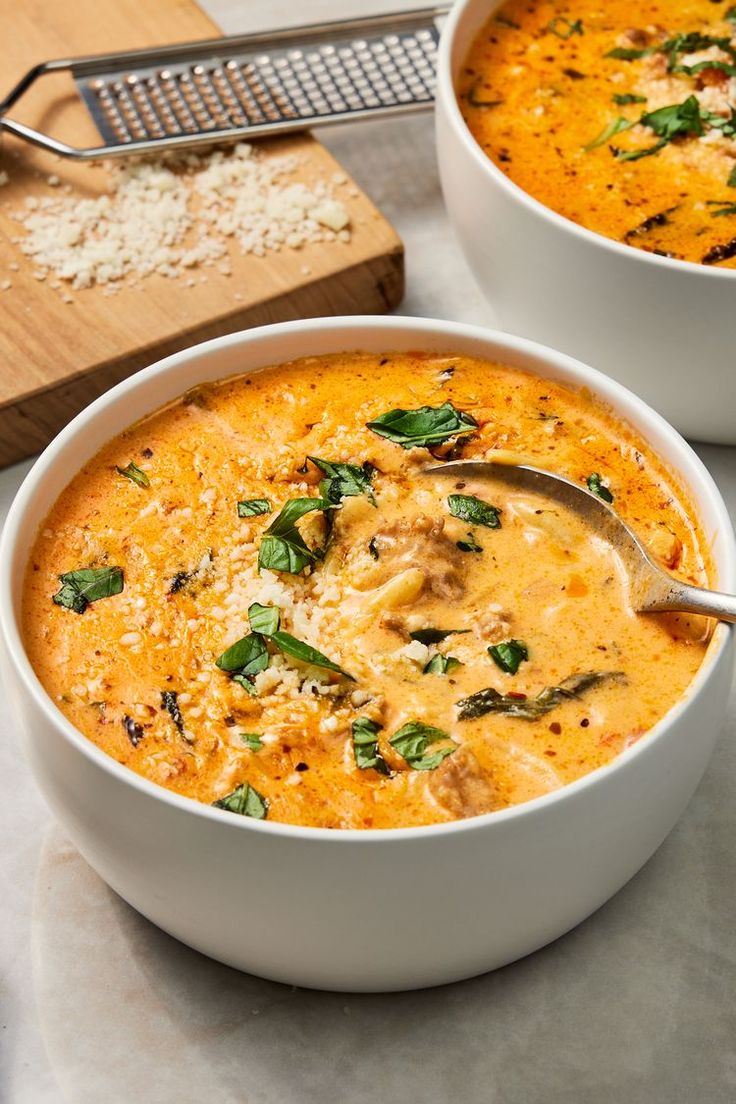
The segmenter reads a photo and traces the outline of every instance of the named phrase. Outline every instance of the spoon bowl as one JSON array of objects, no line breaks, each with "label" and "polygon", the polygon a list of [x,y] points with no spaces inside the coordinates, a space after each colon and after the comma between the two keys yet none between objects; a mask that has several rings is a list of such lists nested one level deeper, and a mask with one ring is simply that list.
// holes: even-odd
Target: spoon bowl
[{"label": "spoon bowl", "polygon": [[651,557],[637,536],[606,501],[590,490],[560,475],[531,466],[476,460],[458,460],[424,469],[426,475],[456,478],[493,479],[521,491],[541,494],[556,501],[577,514],[614,548],[625,567],[629,580],[629,591],[632,608],[638,612],[687,612],[711,617],[736,624],[736,596],[713,591],[687,584],[667,573]]}]

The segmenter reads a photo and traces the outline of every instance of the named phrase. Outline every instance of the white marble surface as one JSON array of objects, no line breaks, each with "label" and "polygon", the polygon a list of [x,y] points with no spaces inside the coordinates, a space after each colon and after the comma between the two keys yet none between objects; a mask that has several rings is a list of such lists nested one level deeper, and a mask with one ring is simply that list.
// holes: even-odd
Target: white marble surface
[{"label": "white marble surface", "polygon": [[[191,1104],[213,1098],[224,1104],[445,1104],[692,1104],[729,1104],[736,1099],[736,794],[735,699],[712,765],[680,824],[644,870],[588,922],[550,947],[500,972],[439,990],[392,996],[348,996],[300,991],[254,979],[208,961],[159,932],[116,897],[82,861],[49,815],[18,753],[12,723],[0,699],[0,829],[4,843],[0,857],[0,1100],[9,1104],[129,1104]],[[408,291],[403,312],[482,322],[493,321],[459,254],[443,216],[433,159],[431,121],[417,119],[332,132],[327,142],[395,223],[407,246]],[[308,0],[296,7],[283,0],[210,0],[205,6],[226,32],[399,6],[392,0]],[[711,446],[699,448],[736,516],[736,450]],[[5,511],[28,465],[0,472],[0,517]]]}]

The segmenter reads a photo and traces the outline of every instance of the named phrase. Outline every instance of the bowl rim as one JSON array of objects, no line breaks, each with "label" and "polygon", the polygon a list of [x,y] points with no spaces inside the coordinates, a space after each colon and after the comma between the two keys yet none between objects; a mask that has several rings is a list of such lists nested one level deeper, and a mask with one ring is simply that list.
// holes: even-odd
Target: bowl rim
[{"label": "bowl rim", "polygon": [[442,30],[438,50],[436,81],[436,104],[445,106],[450,121],[467,152],[486,175],[510,197],[559,231],[580,239],[585,243],[612,253],[620,258],[664,268],[672,272],[687,273],[700,273],[704,279],[729,280],[736,279],[736,269],[727,269],[674,258],[665,257],[626,245],[595,231],[590,230],[570,219],[555,212],[511,180],[482,149],[472,134],[460,110],[453,74],[452,58],[457,34],[463,27],[468,11],[485,1],[488,18],[505,0],[455,0]]},{"label": "bowl rim", "polygon": [[409,842],[456,833],[480,831],[521,818],[528,819],[556,804],[570,800],[622,770],[661,740],[703,690],[729,644],[733,625],[717,625],[702,663],[682,697],[649,731],[612,761],[551,792],[523,803],[475,817],[424,826],[380,829],[332,829],[241,817],[172,791],[145,778],[102,751],[66,718],[42,685],[25,650],[13,600],[13,559],[27,529],[24,521],[47,471],[55,464],[56,456],[110,409],[124,402],[129,393],[159,376],[175,376],[177,369],[191,359],[199,359],[229,346],[247,346],[298,333],[323,331],[328,347],[337,335],[345,335],[344,349],[358,348],[349,342],[352,331],[371,329],[385,333],[387,349],[393,336],[407,330],[445,339],[450,349],[454,341],[494,345],[530,361],[542,361],[550,371],[550,379],[558,369],[572,386],[576,379],[613,408],[620,418],[628,421],[627,406],[633,406],[637,415],[632,427],[644,436],[655,430],[668,439],[687,464],[670,465],[690,487],[697,482],[697,505],[708,503],[725,538],[719,553],[719,583],[736,588],[736,539],[724,500],[707,468],[685,440],[666,420],[626,387],[576,359],[534,341],[475,325],[427,318],[358,315],[283,322],[232,333],[181,350],[128,377],[88,405],[48,445],[24,479],[12,503],[0,539],[0,642],[5,648],[8,667],[53,730],[80,755],[120,783],[179,811],[219,822],[235,830],[260,832],[304,841],[317,840],[363,844],[401,840]]}]

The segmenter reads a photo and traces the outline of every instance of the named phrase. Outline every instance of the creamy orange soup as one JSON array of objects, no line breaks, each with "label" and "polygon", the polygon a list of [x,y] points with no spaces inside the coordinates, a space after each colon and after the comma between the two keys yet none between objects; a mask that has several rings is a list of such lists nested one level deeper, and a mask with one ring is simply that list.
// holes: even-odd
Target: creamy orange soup
[{"label": "creamy orange soup", "polygon": [[683,695],[703,659],[709,623],[694,618],[632,613],[625,574],[610,546],[553,501],[491,481],[432,476],[424,470],[446,456],[535,461],[608,498],[667,567],[697,584],[706,580],[708,554],[682,490],[651,449],[591,396],[505,366],[460,356],[353,353],[302,360],[198,388],[114,438],[72,479],[41,528],[30,554],[23,601],[24,641],[47,693],[76,727],[114,759],[172,791],[252,817],[325,827],[382,828],[438,823],[496,810],[552,791],[610,761],[644,733]]},{"label": "creamy orange soup", "polygon": [[484,151],[516,184],[551,209],[585,227],[623,243],[661,255],[708,265],[736,268],[736,4],[714,0],[604,0],[510,0],[496,11],[475,41],[459,78],[460,105],[470,130]]}]

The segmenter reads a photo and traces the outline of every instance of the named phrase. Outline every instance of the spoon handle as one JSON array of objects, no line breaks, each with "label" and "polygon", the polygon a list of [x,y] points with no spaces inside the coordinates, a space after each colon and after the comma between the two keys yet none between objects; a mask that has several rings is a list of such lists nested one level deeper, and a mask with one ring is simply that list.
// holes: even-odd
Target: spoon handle
[{"label": "spoon handle", "polygon": [[736,623],[736,596],[693,586],[671,579],[668,586],[646,603],[646,611],[661,611],[668,610],[698,614],[715,618],[727,622]]}]

